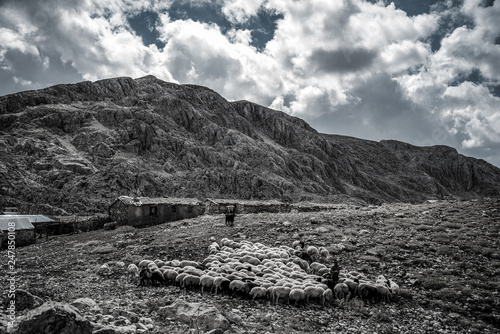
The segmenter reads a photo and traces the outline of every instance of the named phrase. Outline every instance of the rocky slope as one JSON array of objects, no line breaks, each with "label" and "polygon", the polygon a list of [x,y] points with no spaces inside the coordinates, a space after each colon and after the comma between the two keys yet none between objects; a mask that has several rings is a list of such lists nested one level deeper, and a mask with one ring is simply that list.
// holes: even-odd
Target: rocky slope
[{"label": "rocky slope", "polygon": [[149,76],[138,79],[119,78],[57,86],[0,97],[0,205],[17,205],[24,211],[39,211],[47,214],[103,212],[118,195],[194,197],[218,197],[264,199],[272,198],[287,201],[308,200],[338,202],[352,201],[374,203],[397,201],[418,202],[429,198],[494,196],[500,194],[500,170],[484,161],[466,157],[446,146],[418,147],[395,141],[374,142],[348,137],[318,133],[302,120],[246,101],[228,102],[215,92],[202,86],[173,84]]},{"label": "rocky slope", "polygon": [[[103,230],[39,239],[36,244],[16,249],[15,273],[4,260],[0,273],[0,280],[7,283],[14,276],[16,281],[16,321],[12,333],[70,333],[74,334],[143,333],[159,334],[212,333],[238,334],[249,333],[359,333],[472,334],[499,333],[500,329],[500,199],[481,198],[468,201],[429,201],[419,204],[394,203],[372,206],[338,205],[335,210],[307,213],[260,213],[238,215],[234,227],[227,228],[222,215],[203,215],[199,217],[141,229],[125,226],[112,230]],[[317,300],[295,306],[282,300],[277,305],[266,298],[252,299],[247,295],[214,293],[193,286],[185,290],[176,285],[139,287],[127,277],[127,266],[145,259],[166,261],[175,259],[201,261],[209,255],[209,245],[224,238],[262,244],[271,247],[288,246],[300,239],[308,245],[323,246],[339,261],[342,272],[357,271],[372,280],[381,274],[395,281],[402,290],[388,302],[364,303],[357,298],[347,303],[337,300],[323,307]],[[10,311],[1,307],[9,302],[6,287],[0,298],[0,333],[6,333]],[[181,305],[184,312],[173,313]],[[28,298],[30,293],[40,298]]]}]

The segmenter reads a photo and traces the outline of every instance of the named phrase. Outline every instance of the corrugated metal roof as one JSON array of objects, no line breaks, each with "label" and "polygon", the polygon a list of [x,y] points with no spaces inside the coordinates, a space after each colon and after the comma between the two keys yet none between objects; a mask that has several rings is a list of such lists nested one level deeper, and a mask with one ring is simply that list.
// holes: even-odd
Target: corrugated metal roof
[{"label": "corrugated metal roof", "polygon": [[8,231],[9,229],[9,223],[14,222],[15,224],[15,229],[18,230],[29,230],[34,229],[34,227],[27,218],[5,218],[4,216],[0,216],[0,230],[4,231]]},{"label": "corrugated metal roof", "polygon": [[39,223],[50,222],[54,222],[54,220],[42,215],[2,215],[1,218],[6,218],[10,219],[15,218],[25,218],[31,223]]},{"label": "corrugated metal roof", "polygon": [[188,205],[199,205],[200,201],[195,198],[184,198],[162,197],[157,198],[141,197],[135,197],[137,198],[126,196],[120,196],[118,199],[125,204],[138,206],[145,205],[165,204]]}]

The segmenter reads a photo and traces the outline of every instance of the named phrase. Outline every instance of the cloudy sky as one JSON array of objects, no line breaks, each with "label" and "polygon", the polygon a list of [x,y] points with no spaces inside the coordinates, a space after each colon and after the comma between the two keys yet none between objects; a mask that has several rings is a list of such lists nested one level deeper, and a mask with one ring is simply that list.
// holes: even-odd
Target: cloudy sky
[{"label": "cloudy sky", "polygon": [[483,159],[500,167],[500,1],[488,0],[290,0],[157,0],[0,0],[0,95],[59,84],[121,76],[139,77],[150,74],[167,81],[203,85],[213,89],[229,100],[244,99],[280,110],[305,120],[320,132],[346,135],[373,140],[394,139],[422,146],[442,144],[454,147],[461,153]]}]

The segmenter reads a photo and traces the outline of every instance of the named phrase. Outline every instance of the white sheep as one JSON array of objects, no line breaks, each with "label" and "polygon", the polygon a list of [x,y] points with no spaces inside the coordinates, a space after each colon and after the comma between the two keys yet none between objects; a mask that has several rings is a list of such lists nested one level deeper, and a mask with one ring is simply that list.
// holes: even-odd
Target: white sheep
[{"label": "white sheep", "polygon": [[333,297],[333,293],[331,289],[329,288],[327,288],[324,292],[322,298],[322,306],[325,306],[325,302],[328,306],[329,305],[332,303]]},{"label": "white sheep", "polygon": [[267,289],[263,287],[257,286],[258,287],[253,287],[250,291],[250,296],[252,296],[252,300],[254,300],[256,298],[265,298],[267,295]]},{"label": "white sheep", "polygon": [[329,251],[324,247],[320,247],[318,250],[320,256],[324,262],[328,261],[328,260],[330,257]]},{"label": "white sheep", "polygon": [[139,276],[139,268],[133,263],[128,266],[127,270],[130,281],[131,280],[135,281]]},{"label": "white sheep", "polygon": [[304,290],[300,287],[292,287],[289,293],[289,302],[292,301],[296,302],[295,303],[295,307],[299,302],[303,301],[304,303],[306,300],[306,294]]},{"label": "white sheep", "polygon": [[287,287],[279,286],[275,286],[277,287],[272,288],[272,294],[271,292],[272,300],[274,300],[277,306],[278,303],[280,298],[282,298],[288,301],[290,290],[291,292],[291,289]]},{"label": "white sheep", "polygon": [[176,278],[178,274],[174,269],[167,269],[163,272],[163,276],[166,283],[170,283],[174,284],[176,280]]},{"label": "white sheep", "polygon": [[147,266],[151,263],[155,263],[153,261],[149,260],[142,260],[141,262],[140,260],[138,267],[141,269],[147,267],[149,267]]},{"label": "white sheep", "polygon": [[206,274],[200,277],[200,281],[201,291],[203,295],[203,293],[205,288],[210,288],[210,292],[211,292],[214,284],[214,277],[208,274]]},{"label": "white sheep", "polygon": [[350,290],[349,286],[345,283],[337,283],[334,287],[334,289],[335,297],[341,301],[341,303],[345,302],[349,299],[350,295]]},{"label": "white sheep", "polygon": [[397,295],[400,293],[400,289],[398,284],[396,284],[393,280],[389,279],[389,288],[392,293],[392,294]]},{"label": "white sheep", "polygon": [[314,286],[307,286],[304,290],[306,293],[306,302],[309,303],[309,300],[312,299],[316,299],[322,302],[323,292],[324,294],[324,289],[320,287]]}]

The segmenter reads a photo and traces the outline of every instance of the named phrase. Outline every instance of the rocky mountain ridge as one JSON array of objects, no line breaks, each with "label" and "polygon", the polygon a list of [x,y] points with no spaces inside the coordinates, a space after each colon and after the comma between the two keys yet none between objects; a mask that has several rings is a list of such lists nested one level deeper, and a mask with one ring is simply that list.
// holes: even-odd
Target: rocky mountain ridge
[{"label": "rocky mountain ridge", "polygon": [[297,201],[378,203],[399,201],[419,202],[430,198],[500,196],[500,170],[487,162],[458,154],[455,149],[444,146],[420,147],[391,140],[377,142],[336,135],[319,134],[303,120],[247,101],[229,102],[208,88],[194,85],[180,85],[162,81],[152,76],[135,79],[125,77],[55,86],[40,90],[23,92],[0,97],[0,204],[5,206],[16,205],[27,210],[34,210],[48,214],[105,212],[108,206],[116,197],[124,195],[258,199],[278,199],[284,201]]}]

